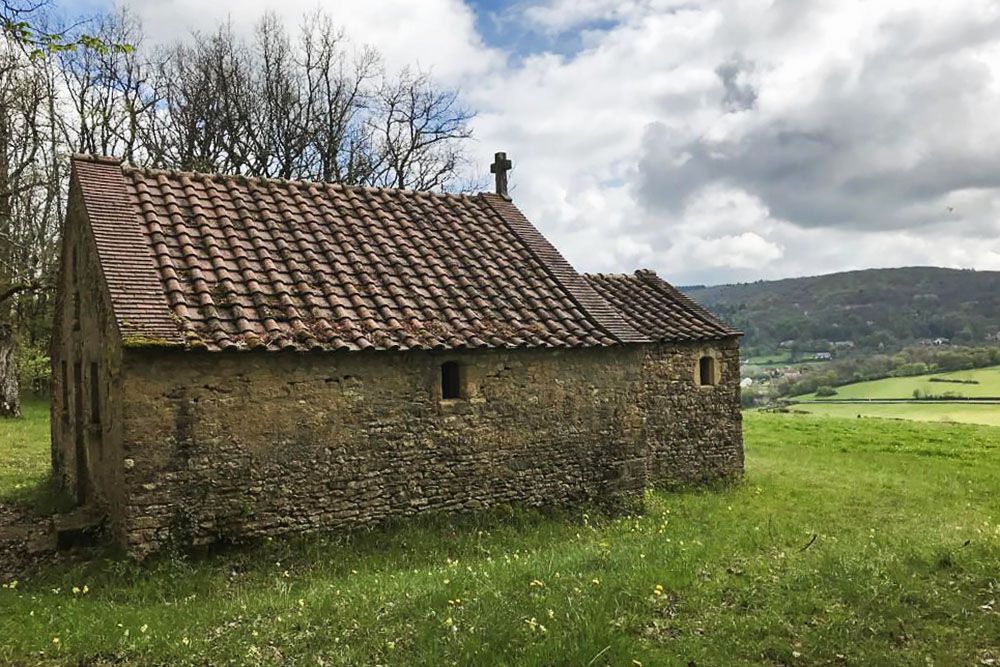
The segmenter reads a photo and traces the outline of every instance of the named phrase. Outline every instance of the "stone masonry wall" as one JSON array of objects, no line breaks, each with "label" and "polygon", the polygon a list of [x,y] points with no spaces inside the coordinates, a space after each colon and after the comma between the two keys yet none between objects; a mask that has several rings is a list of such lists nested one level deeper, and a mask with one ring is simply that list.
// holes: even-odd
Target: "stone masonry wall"
[{"label": "stone masonry wall", "polygon": [[[645,488],[646,453],[639,376],[646,351],[639,347],[602,349],[486,351],[451,353],[412,352],[292,353],[183,353],[126,351],[124,359],[122,466],[128,491],[125,507],[125,540],[130,551],[142,555],[172,542],[182,546],[294,531],[313,531],[368,523],[425,510],[475,510],[499,503],[554,505],[640,492]],[[450,360],[461,363],[463,399],[440,399],[440,363]]]},{"label": "stone masonry wall", "polygon": [[97,258],[95,243],[87,225],[78,190],[74,187],[70,194],[68,213],[62,243],[60,278],[51,351],[53,384],[51,408],[52,460],[54,477],[69,495],[74,496],[79,504],[99,506],[107,509],[113,532],[120,533],[123,484],[121,477],[121,453],[117,448],[121,435],[121,402],[119,396],[120,381],[121,343]]},{"label": "stone masonry wall", "polygon": [[[647,411],[645,429],[648,446],[647,473],[649,484],[659,486],[669,486],[736,477],[742,474],[744,464],[739,387],[739,356],[738,339],[734,338],[727,341],[717,342],[649,345],[644,348],[643,374]],[[699,358],[710,355],[715,361],[715,384],[703,385],[699,382]]]}]

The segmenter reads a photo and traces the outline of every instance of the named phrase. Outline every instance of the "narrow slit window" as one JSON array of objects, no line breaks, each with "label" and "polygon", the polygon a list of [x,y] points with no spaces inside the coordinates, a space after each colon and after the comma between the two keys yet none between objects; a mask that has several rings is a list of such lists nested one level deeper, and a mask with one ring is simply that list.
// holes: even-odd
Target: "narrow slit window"
[{"label": "narrow slit window", "polygon": [[443,399],[456,399],[461,398],[460,368],[458,363],[453,361],[449,361],[441,364],[441,394]]},{"label": "narrow slit window", "polygon": [[716,374],[715,365],[715,359],[710,356],[702,356],[699,361],[699,383],[703,386],[711,386],[715,384],[715,378]]},{"label": "narrow slit window", "polygon": [[91,406],[91,423],[98,426],[101,422],[100,384],[98,370],[98,364],[93,361],[90,365],[91,386],[90,388],[91,394],[90,398]]},{"label": "narrow slit window", "polygon": [[78,260],[77,249],[74,247],[72,251],[71,270],[71,280],[73,288],[72,317],[72,326],[74,331],[80,330],[80,319],[81,315],[80,310],[80,293],[78,283]]},{"label": "narrow slit window", "polygon": [[68,421],[69,415],[69,388],[70,380],[68,373],[67,363],[64,359],[60,364],[61,380],[61,405],[63,418]]},{"label": "narrow slit window", "polygon": [[76,469],[76,489],[77,501],[79,505],[84,505],[89,498],[89,487],[87,451],[84,429],[85,419],[83,411],[83,394],[85,390],[83,383],[83,364],[77,360],[73,365],[73,417]]}]

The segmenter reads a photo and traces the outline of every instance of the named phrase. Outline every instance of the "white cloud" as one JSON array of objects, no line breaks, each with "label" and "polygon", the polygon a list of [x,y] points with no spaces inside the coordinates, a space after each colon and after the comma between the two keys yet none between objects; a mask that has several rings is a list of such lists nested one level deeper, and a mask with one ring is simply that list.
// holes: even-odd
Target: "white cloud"
[{"label": "white cloud", "polygon": [[589,37],[583,50],[571,56],[539,55],[495,76],[488,96],[472,98],[484,112],[477,131],[484,148],[502,145],[515,161],[516,202],[563,247],[569,259],[584,269],[630,270],[640,260],[678,282],[750,279],[879,266],[918,264],[995,268],[1000,247],[1000,159],[995,148],[1000,142],[1000,10],[988,0],[957,0],[944,6],[914,0],[877,3],[854,1],[731,0],[680,2],[574,3],[552,0],[527,11],[526,18],[549,32],[565,31],[599,21],[619,22]]},{"label": "white cloud", "polygon": [[[458,0],[342,0],[322,4],[358,43],[370,43],[383,51],[391,67],[420,63],[449,85],[460,85],[465,102],[480,113],[475,122],[477,172],[486,176],[494,150],[506,150],[516,166],[512,176],[514,200],[579,269],[623,272],[644,265],[679,283],[742,280],[877,266],[924,264],[1000,269],[1000,38],[1000,6],[993,0],[863,2],[850,0],[522,0],[500,16],[505,25],[517,24],[542,45],[584,31],[573,54],[536,48],[533,55],[513,59],[482,43],[472,10]],[[270,7],[294,24],[316,0],[265,1],[131,0],[149,31],[162,40],[229,16],[244,25]]]},{"label": "white cloud", "polygon": [[283,0],[279,3],[267,0],[124,0],[119,4],[132,10],[143,20],[145,31],[151,40],[158,42],[171,40],[187,35],[193,30],[210,30],[221,21],[231,20],[236,30],[249,31],[262,14],[268,11],[276,12],[290,26],[298,26],[305,16],[319,8],[345,29],[354,43],[375,46],[382,52],[389,67],[395,69],[410,65],[432,70],[438,78],[454,84],[467,77],[486,72],[502,63],[502,58],[493,50],[486,48],[475,29],[473,11],[460,0],[379,0],[375,2],[360,0]]},{"label": "white cloud", "polygon": [[524,11],[524,18],[531,24],[551,33],[562,32],[597,21],[605,21],[625,18],[636,9],[640,3],[633,0],[553,0],[552,2],[530,5]]}]

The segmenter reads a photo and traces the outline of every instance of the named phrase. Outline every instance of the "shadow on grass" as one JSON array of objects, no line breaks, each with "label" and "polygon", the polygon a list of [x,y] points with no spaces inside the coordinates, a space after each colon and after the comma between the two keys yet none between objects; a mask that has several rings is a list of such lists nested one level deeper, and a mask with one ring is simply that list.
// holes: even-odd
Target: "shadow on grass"
[{"label": "shadow on grass", "polygon": [[50,473],[43,478],[29,480],[15,485],[12,489],[0,496],[0,503],[30,516],[39,518],[69,511],[75,506],[75,501],[69,494],[62,489]]}]

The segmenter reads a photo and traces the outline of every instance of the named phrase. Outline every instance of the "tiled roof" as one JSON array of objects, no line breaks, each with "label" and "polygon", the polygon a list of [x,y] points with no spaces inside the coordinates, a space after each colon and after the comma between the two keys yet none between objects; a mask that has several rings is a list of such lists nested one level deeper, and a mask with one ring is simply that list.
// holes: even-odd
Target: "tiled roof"
[{"label": "tiled roof", "polygon": [[110,294],[116,318],[123,336],[140,336],[146,339],[176,344],[182,342],[176,321],[172,318],[150,248],[133,210],[131,199],[117,162],[93,159],[84,160],[74,159],[73,164],[73,178],[72,189],[83,196],[88,220],[95,240],[101,269]]},{"label": "tiled roof", "polygon": [[127,345],[172,345],[213,350],[240,349],[375,349],[603,346],[648,340],[581,277],[508,201],[492,194],[456,195],[138,169],[108,159],[81,157],[74,159],[74,187],[80,189],[117,320]]},{"label": "tiled roof", "polygon": [[641,333],[657,341],[715,340],[740,335],[739,331],[734,330],[650,270],[641,270],[632,275],[616,274],[587,274],[583,276],[596,292],[621,313],[628,324]]}]

